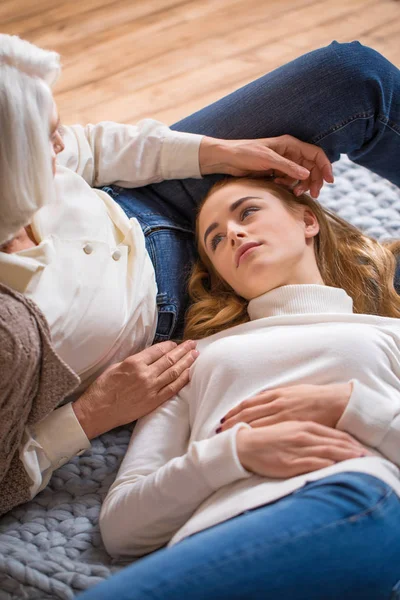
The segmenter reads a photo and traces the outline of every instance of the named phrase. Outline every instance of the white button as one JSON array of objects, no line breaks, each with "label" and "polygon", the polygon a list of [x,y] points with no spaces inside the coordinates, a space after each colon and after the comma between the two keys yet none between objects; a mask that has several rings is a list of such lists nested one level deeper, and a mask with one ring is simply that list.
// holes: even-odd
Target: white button
[{"label": "white button", "polygon": [[88,244],[86,244],[83,249],[85,253],[89,255],[90,254],[93,252],[93,248],[92,245]]},{"label": "white button", "polygon": [[122,254],[121,253],[119,250],[115,250],[112,255],[112,258],[116,261],[117,261],[121,258]]}]

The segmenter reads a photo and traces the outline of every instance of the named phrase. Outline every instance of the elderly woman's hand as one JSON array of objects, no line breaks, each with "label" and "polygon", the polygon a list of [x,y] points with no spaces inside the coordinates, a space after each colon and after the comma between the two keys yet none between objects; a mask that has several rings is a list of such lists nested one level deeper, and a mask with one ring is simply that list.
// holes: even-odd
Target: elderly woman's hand
[{"label": "elderly woman's hand", "polygon": [[254,428],[272,425],[286,421],[312,421],[328,427],[335,428],[343,413],[349,401],[352,391],[352,382],[344,383],[320,385],[301,384],[264,391],[249,399],[245,400],[226,414],[217,432],[229,429],[239,422],[246,422]]},{"label": "elderly woman's hand", "polygon": [[289,135],[284,135],[279,137],[248,140],[221,140],[208,137],[203,138],[200,146],[199,157],[201,174],[223,173],[235,176],[273,176],[276,182],[291,187],[296,195],[309,191],[313,197],[317,198],[325,180],[330,183],[334,181],[331,163],[324,152],[320,147],[301,141]]},{"label": "elderly woman's hand", "polygon": [[118,426],[126,424],[146,415],[179,392],[189,382],[189,369],[199,355],[194,341],[187,341],[179,345],[171,341],[167,341],[155,345],[137,354],[130,356],[120,363],[112,365],[97,379],[73,405],[75,413],[87,437],[91,439]]}]

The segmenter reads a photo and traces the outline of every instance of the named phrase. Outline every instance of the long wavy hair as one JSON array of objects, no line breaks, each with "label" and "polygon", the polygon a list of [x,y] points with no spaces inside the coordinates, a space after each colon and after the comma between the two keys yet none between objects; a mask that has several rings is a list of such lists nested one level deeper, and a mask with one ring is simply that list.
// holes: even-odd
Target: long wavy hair
[{"label": "long wavy hair", "polygon": [[[245,182],[267,190],[280,199],[288,210],[294,212],[301,206],[307,207],[313,212],[319,223],[319,232],[314,239],[314,250],[318,268],[325,285],[344,289],[352,299],[355,313],[369,314],[396,318],[400,317],[400,297],[395,290],[393,282],[396,265],[396,257],[400,255],[400,241],[380,243],[321,205],[306,194],[296,197],[291,191],[265,179],[241,178],[227,178],[216,183],[210,190],[199,207],[198,216],[203,205],[212,194],[223,187],[238,182]],[[196,229],[196,240],[199,257],[193,268],[189,281],[189,293],[192,303],[187,312],[184,335],[185,339],[199,339],[248,321],[247,301],[238,295],[217,273],[199,242],[199,220],[197,216]]]}]

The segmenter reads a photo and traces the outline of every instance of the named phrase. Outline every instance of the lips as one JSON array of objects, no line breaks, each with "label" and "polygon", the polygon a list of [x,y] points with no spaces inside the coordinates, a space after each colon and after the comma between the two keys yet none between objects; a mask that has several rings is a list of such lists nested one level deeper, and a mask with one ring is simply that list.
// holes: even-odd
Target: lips
[{"label": "lips", "polygon": [[240,246],[237,251],[235,257],[236,263],[236,267],[238,267],[240,263],[241,259],[241,258],[245,252],[254,247],[258,247],[262,244],[258,242],[249,242]]}]

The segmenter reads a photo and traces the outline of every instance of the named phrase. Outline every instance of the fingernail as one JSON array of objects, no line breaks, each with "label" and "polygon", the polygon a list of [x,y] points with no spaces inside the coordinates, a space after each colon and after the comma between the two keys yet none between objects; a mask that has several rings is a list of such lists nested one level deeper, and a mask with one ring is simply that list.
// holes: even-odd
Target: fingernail
[{"label": "fingernail", "polygon": [[197,350],[193,350],[192,352],[192,356],[195,358],[197,358],[199,355],[201,353]]},{"label": "fingernail", "polygon": [[220,422],[222,425],[225,421],[225,418],[223,418],[225,417],[221,418]]},{"label": "fingernail", "polygon": [[220,427],[216,429],[216,432],[217,434],[221,432],[222,430],[222,428]]}]

